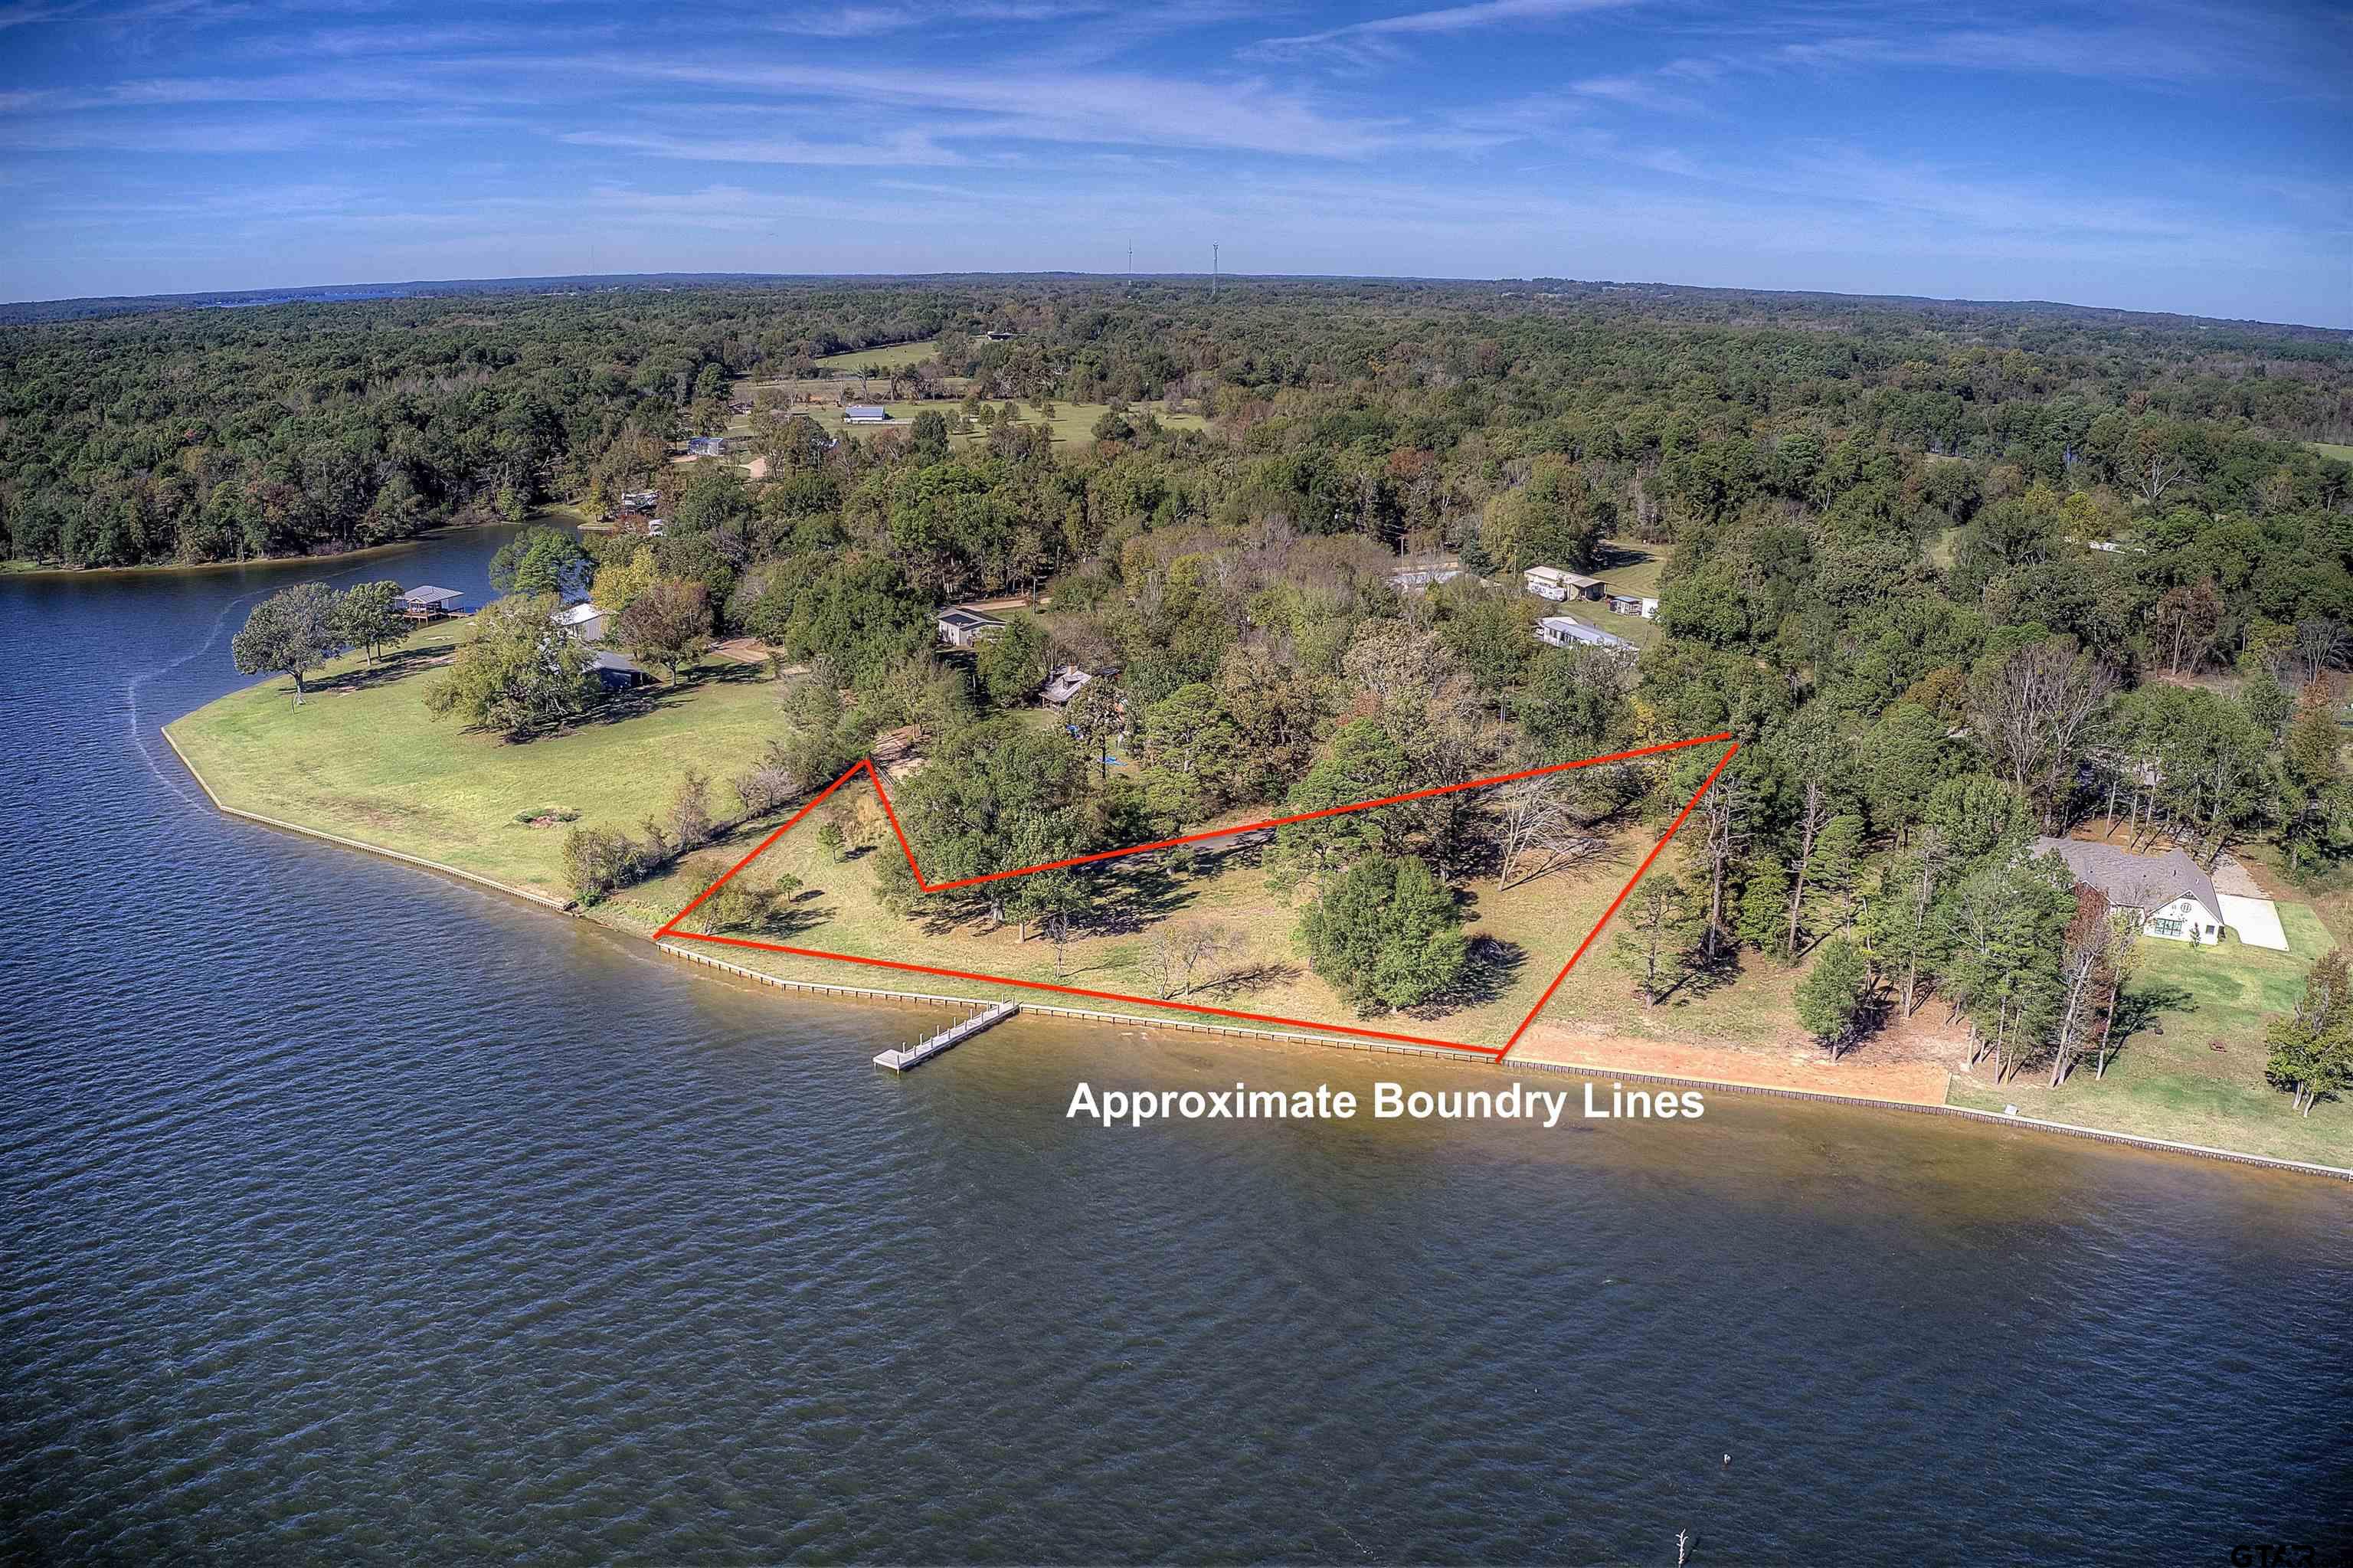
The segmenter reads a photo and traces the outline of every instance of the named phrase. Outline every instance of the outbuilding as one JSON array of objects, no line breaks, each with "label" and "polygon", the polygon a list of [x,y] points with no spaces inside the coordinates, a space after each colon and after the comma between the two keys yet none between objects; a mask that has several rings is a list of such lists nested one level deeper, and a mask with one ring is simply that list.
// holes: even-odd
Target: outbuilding
[{"label": "outbuilding", "polygon": [[1461,567],[1446,566],[1399,568],[1389,575],[1390,585],[1402,592],[1421,593],[1435,586],[1456,579],[1463,575]]},{"label": "outbuilding", "polygon": [[1065,706],[1082,690],[1096,678],[1092,673],[1078,666],[1065,664],[1058,668],[1041,691],[1042,700],[1048,705],[1058,708]]},{"label": "outbuilding", "polygon": [[885,407],[852,404],[845,408],[843,416],[845,422],[858,424],[882,424],[892,422],[892,417]]},{"label": "outbuilding", "polygon": [[601,649],[591,656],[590,668],[607,691],[624,690],[646,683],[650,678],[643,667],[623,654]]}]

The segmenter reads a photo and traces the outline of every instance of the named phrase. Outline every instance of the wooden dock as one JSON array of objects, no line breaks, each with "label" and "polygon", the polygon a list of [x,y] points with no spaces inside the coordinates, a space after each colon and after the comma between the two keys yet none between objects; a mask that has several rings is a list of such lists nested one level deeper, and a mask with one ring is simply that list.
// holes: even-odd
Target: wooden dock
[{"label": "wooden dock", "polygon": [[923,1040],[903,1050],[884,1051],[873,1056],[874,1065],[897,1072],[904,1072],[1018,1013],[1019,1003],[1006,1001],[993,1004],[984,1012]]}]

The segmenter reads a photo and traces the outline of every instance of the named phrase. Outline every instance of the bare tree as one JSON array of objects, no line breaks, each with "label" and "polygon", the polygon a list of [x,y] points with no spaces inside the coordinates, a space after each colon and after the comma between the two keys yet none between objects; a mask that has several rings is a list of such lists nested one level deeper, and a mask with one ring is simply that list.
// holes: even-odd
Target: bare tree
[{"label": "bare tree", "polygon": [[1567,799],[1570,790],[1562,775],[1553,774],[1516,781],[1495,791],[1493,810],[1501,829],[1501,860],[1497,891],[1540,877],[1573,861],[1599,853],[1604,842],[1586,829]]},{"label": "bare tree", "polygon": [[2295,625],[2295,654],[2302,672],[2301,684],[2309,684],[2323,678],[2339,659],[2344,648],[2344,630],[2335,620],[2313,616],[2300,620]]},{"label": "bare tree", "polygon": [[1803,784],[1799,821],[1799,848],[1795,866],[1788,925],[1787,955],[1794,961],[1798,951],[1799,924],[1809,869],[1820,829],[1831,814],[1824,783],[1818,774],[1808,776]]},{"label": "bare tree", "polygon": [[2093,1001],[2102,991],[2115,931],[2105,896],[2094,888],[2078,887],[2076,913],[2067,927],[2061,955],[2060,974],[2063,1001],[2052,1051],[2051,1087],[2063,1085],[2076,1058],[2092,1044]]},{"label": "bare tree", "polygon": [[2045,828],[2053,827],[2073,787],[2073,768],[2087,730],[2114,685],[2113,674],[2066,638],[2056,638],[2016,650],[1972,685],[1971,703],[1976,729],[2022,796],[2041,805]]},{"label": "bare tree", "polygon": [[1718,956],[1730,934],[1725,930],[1725,909],[1728,867],[1748,835],[1742,829],[1743,811],[1742,781],[1736,774],[1725,773],[1711,787],[1700,808],[1704,826],[1703,849],[1709,898],[1702,940],[1706,956],[1712,959]]},{"label": "bare tree", "polygon": [[1232,928],[1213,921],[1184,917],[1159,924],[1146,938],[1143,967],[1147,980],[1155,986],[1155,994],[1164,1000],[1182,996],[1194,989],[1207,966],[1240,945],[1239,936]]}]

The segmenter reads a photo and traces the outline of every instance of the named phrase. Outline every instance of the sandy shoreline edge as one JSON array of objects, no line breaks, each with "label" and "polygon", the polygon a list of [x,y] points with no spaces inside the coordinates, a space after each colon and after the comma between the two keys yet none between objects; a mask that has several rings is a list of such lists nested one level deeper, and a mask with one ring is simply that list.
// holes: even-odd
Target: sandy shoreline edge
[{"label": "sandy shoreline edge", "polygon": [[[1924,1115],[1954,1117],[1984,1123],[2353,1182],[2353,1170],[1961,1107],[1713,1077],[1664,1074],[1557,1059],[1507,1057],[1488,1064],[1474,1056],[1422,1046],[1303,1032],[1289,1032],[1023,1002],[1025,1012],[1326,1046],[1367,1053],[1411,1055],[1426,1060],[1507,1071],[1556,1072],[1599,1079],[1706,1089]],[[550,895],[428,859],[227,805],[164,727],[159,727],[162,736],[216,810],[227,815],[399,862],[511,895],[555,913],[584,918],[575,906]],[[703,954],[671,941],[652,938],[654,947],[670,956],[774,988],[898,1002],[985,1009],[994,1004],[983,999],[796,980],[766,974]]]}]

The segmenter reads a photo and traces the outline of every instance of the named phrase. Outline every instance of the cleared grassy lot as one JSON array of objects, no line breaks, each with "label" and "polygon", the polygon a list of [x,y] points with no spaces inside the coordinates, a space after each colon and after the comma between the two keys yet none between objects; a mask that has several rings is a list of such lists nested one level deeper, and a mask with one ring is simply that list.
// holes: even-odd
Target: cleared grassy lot
[{"label": "cleared grassy lot", "polygon": [[[309,701],[294,707],[290,681],[269,680],[220,699],[167,726],[169,734],[224,803],[434,861],[562,898],[569,897],[559,865],[566,823],[533,827],[516,821],[518,812],[575,810],[582,822],[632,830],[649,813],[663,813],[690,765],[721,780],[744,768],[779,727],[773,687],[748,667],[726,667],[687,687],[646,689],[569,732],[513,746],[427,713],[422,697],[437,662],[448,654],[463,627],[423,635],[373,673],[357,657],[340,661],[312,684]],[[723,810],[733,804],[723,785],[716,787]]]},{"label": "cleared grassy lot", "polygon": [[[881,856],[899,854],[869,786],[860,779],[839,796],[848,841],[869,846],[839,862],[817,842],[817,816],[786,835],[744,874],[764,885],[788,872],[801,887],[771,927],[726,934],[850,954],[1142,996],[1160,994],[1149,960],[1151,930],[1172,919],[1200,919],[1226,927],[1236,939],[1176,1001],[1485,1044],[1501,1044],[1604,909],[1651,841],[1643,832],[1626,834],[1601,858],[1498,893],[1492,879],[1467,885],[1474,972],[1459,995],[1425,1009],[1360,1019],[1308,969],[1292,938],[1302,908],[1270,891],[1252,842],[1208,844],[1188,869],[1144,856],[1081,871],[1101,893],[1097,914],[1058,966],[1052,942],[1008,926],[990,931],[984,917],[920,920],[892,916],[875,898],[875,868]],[[1795,1033],[1787,1022],[1792,973],[1762,964],[1708,991],[1676,996],[1645,1012],[1609,959],[1606,936],[1556,995],[1545,1016],[1553,1022],[1601,1033],[1708,1044],[1780,1045]],[[760,836],[747,831],[731,853],[723,847],[614,900],[599,913],[642,931],[656,928]],[[1019,989],[923,978],[794,956],[712,948],[732,962],[798,980],[1019,997]]]},{"label": "cleared grassy lot", "polygon": [[885,369],[910,365],[935,357],[936,347],[933,339],[883,345],[816,358],[811,363],[822,371],[854,371],[869,366]]},{"label": "cleared grassy lot", "polygon": [[1951,1104],[1997,1111],[2015,1103],[2022,1114],[2165,1139],[2340,1166],[2353,1165],[2353,1105],[2324,1101],[2307,1118],[2294,1114],[2288,1097],[2263,1082],[2267,1019],[2294,1008],[2310,962],[2333,942],[2309,905],[2280,906],[2290,952],[2245,947],[2233,939],[2210,948],[2143,938],[2137,970],[2126,992],[2131,1015],[2145,1022],[2127,1038],[2102,1080],[2082,1066],[2056,1091],[2031,1071],[2019,1080],[1998,1086],[1964,1074],[1954,1074]]},{"label": "cleared grassy lot", "polygon": [[[946,416],[953,429],[961,414],[961,404],[954,400],[886,402],[880,405],[893,416],[888,426],[848,425],[839,406],[822,404],[805,407],[796,411],[809,413],[828,434],[870,432],[881,429],[902,429],[926,408]],[[1056,402],[1053,418],[1042,418],[1036,405],[1017,402],[1022,423],[1046,423],[1056,443],[1091,444],[1094,423],[1111,409],[1104,404],[1077,404]],[[1199,415],[1157,413],[1156,418],[1163,428],[1194,429],[1206,429],[1206,422]],[[959,443],[986,441],[987,429],[976,428],[952,438]],[[1131,418],[1141,418],[1141,411],[1131,410]],[[991,405],[1002,408],[1002,402]]]},{"label": "cleared grassy lot", "polygon": [[2323,456],[2344,461],[2353,461],[2353,445],[2324,442],[2311,442],[2312,449]]}]

